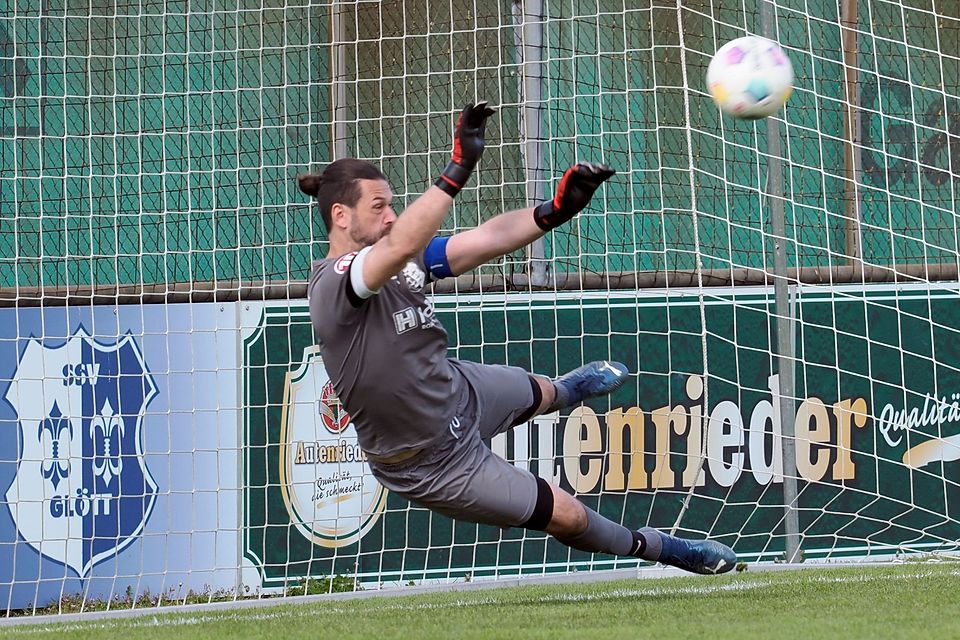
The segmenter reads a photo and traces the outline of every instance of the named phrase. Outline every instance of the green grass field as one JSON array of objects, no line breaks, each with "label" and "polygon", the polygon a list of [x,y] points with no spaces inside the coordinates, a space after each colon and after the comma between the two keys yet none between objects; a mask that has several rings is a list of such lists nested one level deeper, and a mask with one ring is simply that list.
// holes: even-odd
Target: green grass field
[{"label": "green grass field", "polygon": [[744,573],[729,576],[650,579],[582,584],[545,585],[348,600],[191,613],[150,614],[135,618],[24,625],[0,628],[0,638],[130,640],[166,639],[189,640],[232,638],[390,639],[395,638],[527,638],[593,640],[618,640],[627,638],[690,639],[801,638],[805,640],[864,638],[960,638],[960,564],[909,563],[897,566]]}]

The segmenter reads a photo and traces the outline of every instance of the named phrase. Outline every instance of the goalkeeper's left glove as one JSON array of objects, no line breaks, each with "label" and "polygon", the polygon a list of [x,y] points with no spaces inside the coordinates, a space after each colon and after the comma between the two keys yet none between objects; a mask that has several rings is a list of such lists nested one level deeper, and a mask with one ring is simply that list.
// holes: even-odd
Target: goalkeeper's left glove
[{"label": "goalkeeper's left glove", "polygon": [[483,153],[485,142],[484,136],[486,120],[496,112],[485,100],[476,104],[470,103],[465,106],[455,125],[453,153],[450,161],[435,184],[452,197],[456,196],[464,186]]},{"label": "goalkeeper's left glove", "polygon": [[604,164],[597,164],[586,162],[580,162],[565,171],[562,177],[553,200],[541,204],[534,209],[534,217],[537,225],[544,231],[549,231],[568,221],[587,206],[595,192],[603,182],[617,172]]}]

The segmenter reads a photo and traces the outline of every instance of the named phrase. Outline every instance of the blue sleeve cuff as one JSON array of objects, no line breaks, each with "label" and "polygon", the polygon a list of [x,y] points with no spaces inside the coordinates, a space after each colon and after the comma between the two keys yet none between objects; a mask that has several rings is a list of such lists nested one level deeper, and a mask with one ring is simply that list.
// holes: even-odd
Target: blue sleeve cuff
[{"label": "blue sleeve cuff", "polygon": [[449,237],[444,237],[436,236],[428,244],[424,252],[424,263],[433,280],[439,280],[454,275],[450,268],[447,258],[446,251],[446,247]]}]

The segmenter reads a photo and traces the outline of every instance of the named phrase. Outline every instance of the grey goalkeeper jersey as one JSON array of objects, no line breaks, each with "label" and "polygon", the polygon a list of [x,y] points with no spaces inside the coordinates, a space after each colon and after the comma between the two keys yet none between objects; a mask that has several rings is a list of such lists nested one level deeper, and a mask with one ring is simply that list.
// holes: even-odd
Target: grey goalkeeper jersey
[{"label": "grey goalkeeper jersey", "polygon": [[464,377],[455,373],[454,363],[447,359],[447,333],[435,316],[433,308],[422,292],[429,279],[422,253],[371,297],[361,298],[351,282],[351,268],[359,265],[351,254],[314,263],[308,293],[311,320],[325,366],[336,393],[354,423],[361,449],[374,456],[389,456],[407,449],[423,447],[439,440],[449,427],[466,384]]}]

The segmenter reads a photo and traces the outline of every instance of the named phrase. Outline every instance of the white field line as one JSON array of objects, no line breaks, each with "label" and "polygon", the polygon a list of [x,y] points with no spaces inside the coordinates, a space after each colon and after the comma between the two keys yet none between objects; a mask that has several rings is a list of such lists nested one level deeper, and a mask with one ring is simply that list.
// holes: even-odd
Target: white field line
[{"label": "white field line", "polygon": [[[190,626],[221,622],[271,621],[285,619],[316,618],[319,612],[314,608],[299,606],[289,606],[265,612],[248,613],[236,611],[190,615],[164,615],[160,611],[138,617],[96,622],[70,622],[55,624],[26,624],[17,626],[16,633],[20,636],[32,634],[78,630],[95,630]],[[715,584],[619,589],[597,593],[579,594],[557,594],[517,599],[507,598],[514,604],[533,604],[578,603],[613,599],[644,598],[654,599],[679,595],[706,595],[718,593],[748,591],[784,583],[765,580],[745,580]],[[805,581],[819,584],[866,583],[880,580],[889,581],[919,580],[941,575],[960,576],[960,568],[949,571],[919,571],[905,574],[873,575],[869,573],[836,576],[822,575],[808,576]],[[440,603],[397,602],[377,607],[383,611],[413,611],[461,608],[465,606],[490,605],[504,601],[503,592],[478,592],[475,597],[463,598]],[[324,606],[322,615],[355,614],[353,607]],[[290,604],[279,599],[275,605]]]}]

